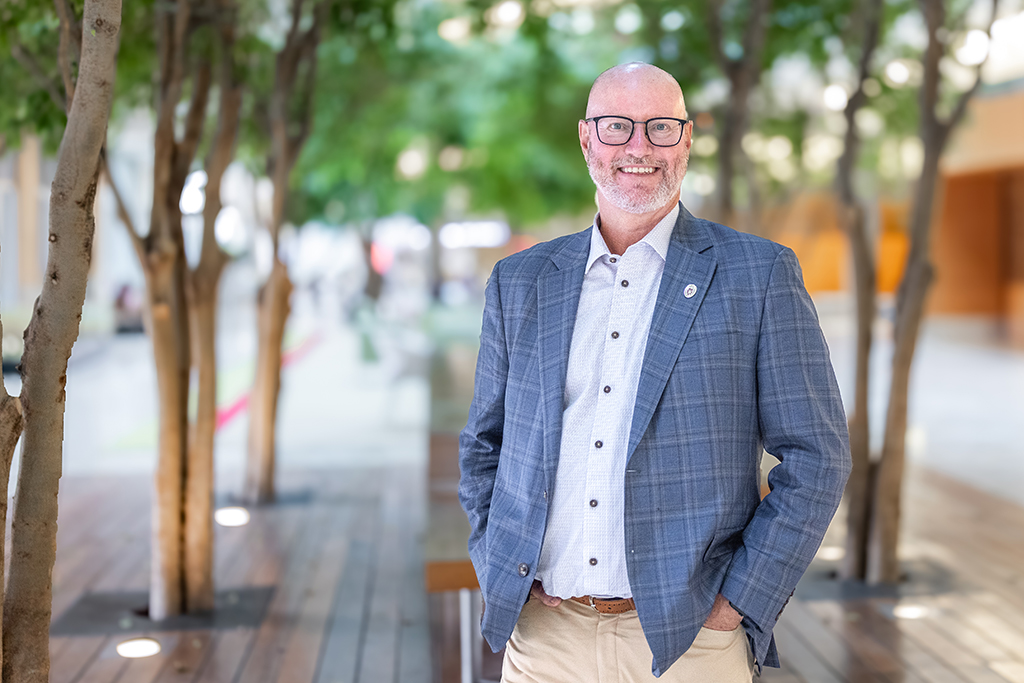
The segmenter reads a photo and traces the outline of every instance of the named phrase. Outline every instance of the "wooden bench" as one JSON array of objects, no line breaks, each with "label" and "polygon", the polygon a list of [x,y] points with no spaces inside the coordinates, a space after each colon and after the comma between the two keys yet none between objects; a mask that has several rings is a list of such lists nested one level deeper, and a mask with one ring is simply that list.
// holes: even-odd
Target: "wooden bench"
[{"label": "wooden bench", "polygon": [[424,545],[426,589],[428,593],[459,592],[459,646],[461,683],[482,683],[483,644],[479,626],[482,606],[476,574],[468,555],[467,543],[471,528],[458,500],[459,467],[458,462],[458,434],[464,426],[472,398],[476,356],[476,348],[468,345],[450,344],[439,349],[432,360],[430,376],[431,417],[429,443],[428,486],[428,518]]}]

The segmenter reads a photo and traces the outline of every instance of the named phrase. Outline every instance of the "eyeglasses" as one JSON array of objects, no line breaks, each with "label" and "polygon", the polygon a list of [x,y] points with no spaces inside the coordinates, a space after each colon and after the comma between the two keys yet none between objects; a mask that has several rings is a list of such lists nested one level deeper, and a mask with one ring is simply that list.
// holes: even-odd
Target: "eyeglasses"
[{"label": "eyeglasses", "polygon": [[634,121],[626,117],[616,116],[600,116],[584,119],[585,122],[594,122],[598,139],[603,144],[615,146],[625,145],[630,139],[634,131],[634,126],[638,124],[644,124],[647,136],[652,145],[662,147],[671,147],[677,145],[681,140],[683,129],[690,120],[665,117],[653,118],[646,121]]}]

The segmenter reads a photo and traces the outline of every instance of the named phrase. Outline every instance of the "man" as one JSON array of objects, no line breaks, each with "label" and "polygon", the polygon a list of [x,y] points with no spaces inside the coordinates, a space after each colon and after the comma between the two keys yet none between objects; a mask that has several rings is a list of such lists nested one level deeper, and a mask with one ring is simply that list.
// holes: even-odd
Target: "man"
[{"label": "man", "polygon": [[[542,244],[498,262],[488,283],[474,398],[460,442],[460,498],[472,525],[469,549],[484,597],[483,633],[495,652],[507,643],[502,679],[508,683],[531,681],[680,681],[726,683],[751,680],[755,665],[779,666],[771,629],[814,554],[838,505],[850,467],[845,418],[826,345],[791,250],[690,215],[678,201],[693,136],[680,87],[668,73],[636,62],[608,70],[595,81],[578,133],[597,192],[599,212],[592,229]],[[761,448],[782,460],[768,480],[771,491],[762,501],[759,494]]]}]

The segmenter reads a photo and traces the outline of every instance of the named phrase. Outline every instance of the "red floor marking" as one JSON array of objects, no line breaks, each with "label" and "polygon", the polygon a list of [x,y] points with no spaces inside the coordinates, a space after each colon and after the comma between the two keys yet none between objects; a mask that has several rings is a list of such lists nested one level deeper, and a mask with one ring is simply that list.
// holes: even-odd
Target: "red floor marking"
[{"label": "red floor marking", "polygon": [[[227,405],[218,408],[216,419],[216,429],[219,430],[247,408],[251,391],[246,391],[234,401]],[[284,368],[301,360],[316,346],[322,341],[322,334],[314,333],[297,346],[283,354],[281,366]]]}]

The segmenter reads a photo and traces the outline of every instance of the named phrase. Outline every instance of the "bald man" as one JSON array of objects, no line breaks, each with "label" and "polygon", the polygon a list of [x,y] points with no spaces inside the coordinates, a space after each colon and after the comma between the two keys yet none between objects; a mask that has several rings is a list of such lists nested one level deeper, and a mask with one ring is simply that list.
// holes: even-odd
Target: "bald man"
[{"label": "bald man", "polygon": [[[845,416],[823,336],[793,253],[780,245],[693,216],[678,202],[693,136],[681,89],[669,74],[649,64],[631,63],[605,71],[594,83],[578,136],[597,194],[599,212],[589,229],[536,246],[497,263],[487,286],[474,398],[466,427],[460,437],[460,499],[471,523],[469,549],[484,597],[483,634],[495,652],[506,645],[502,679],[507,683],[550,681],[627,682],[661,679],[699,683],[749,682],[760,665],[779,666],[772,628],[813,556],[839,503],[850,466]],[[760,498],[760,460],[764,450],[781,460],[769,478],[770,494]]]}]

